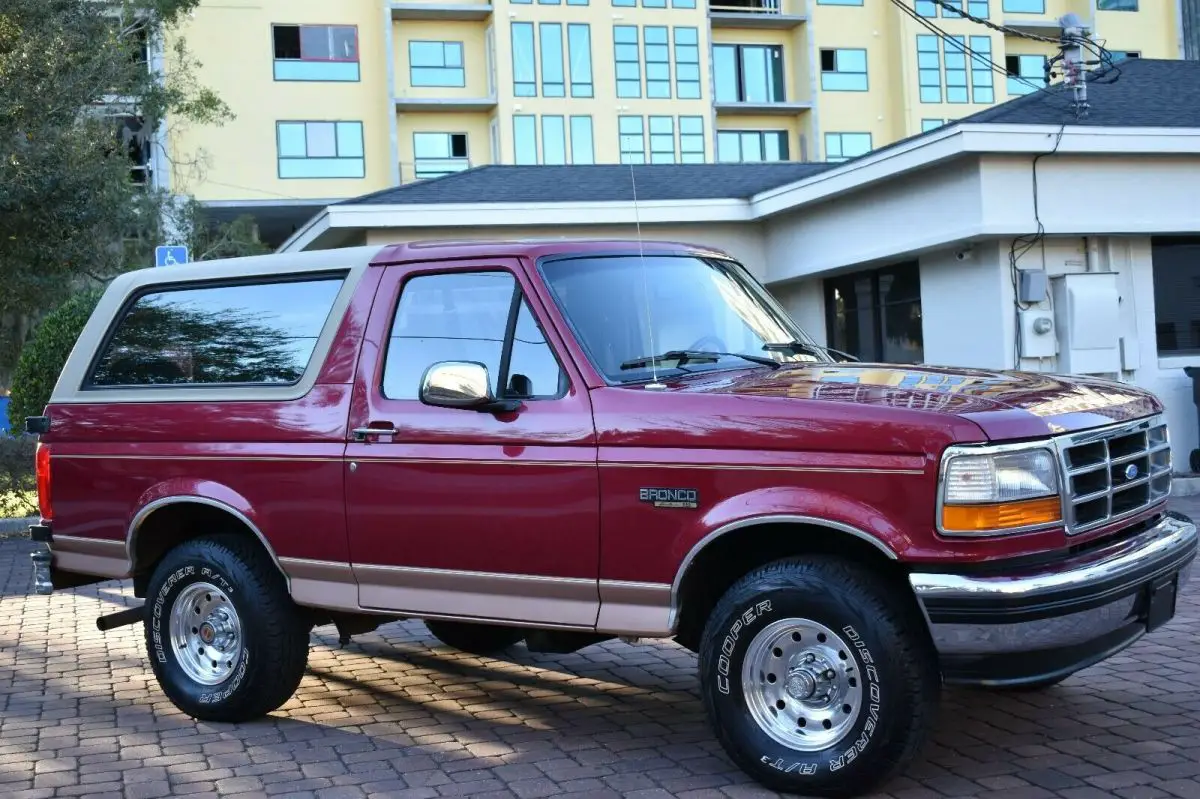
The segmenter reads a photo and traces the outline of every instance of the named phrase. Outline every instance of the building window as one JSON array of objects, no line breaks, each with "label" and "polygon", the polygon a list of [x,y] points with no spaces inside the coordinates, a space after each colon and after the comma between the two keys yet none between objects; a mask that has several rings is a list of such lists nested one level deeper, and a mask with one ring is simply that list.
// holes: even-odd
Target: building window
[{"label": "building window", "polygon": [[1045,73],[1046,59],[1043,55],[1007,55],[1005,59],[1007,78],[1007,90],[1010,95],[1022,95],[1031,93],[1046,85],[1046,77]]},{"label": "building window", "polygon": [[675,27],[673,30],[674,44],[676,95],[678,99],[701,99],[701,78],[697,27]]},{"label": "building window", "polygon": [[642,0],[642,6],[645,8],[666,8],[667,4],[666,0]]},{"label": "building window", "polygon": [[1138,0],[1097,0],[1097,9],[1101,11],[1113,11],[1136,12],[1139,10],[1138,5]]},{"label": "building window", "polygon": [[854,355],[864,362],[902,363],[920,363],[923,359],[923,344],[919,268],[918,262],[912,261],[881,269],[838,276],[824,280],[828,340],[831,346]]},{"label": "building window", "polygon": [[705,163],[704,127],[703,116],[680,116],[679,121],[679,159],[681,163]]},{"label": "building window", "polygon": [[571,97],[584,98],[590,98],[594,96],[590,33],[590,26],[586,24],[569,24],[567,28],[569,53],[571,92]]},{"label": "building window", "polygon": [[827,91],[868,91],[867,60],[867,51],[863,49],[822,49],[820,53],[821,63],[821,89]]},{"label": "building window", "polygon": [[934,35],[917,35],[919,86],[920,100],[924,103],[942,103],[941,67],[938,44],[939,38]]},{"label": "building window", "polygon": [[448,41],[409,41],[410,82],[413,87],[465,87],[465,74],[462,42]]},{"label": "building window", "polygon": [[364,178],[365,174],[363,123],[356,121],[288,121],[277,123],[278,172],[279,178]]},{"label": "building window", "polygon": [[514,141],[514,162],[518,165],[534,165],[538,163],[538,157],[536,117],[532,115],[513,115]]},{"label": "building window", "polygon": [[1200,238],[1154,237],[1152,241],[1152,271],[1157,347],[1159,356],[1184,355],[1200,355]]},{"label": "building window", "polygon": [[638,42],[638,27],[622,25],[614,27],[615,66],[616,72],[617,96],[621,98],[641,98],[641,72]]},{"label": "building window", "polygon": [[542,141],[542,164],[553,165],[562,165],[567,163],[567,147],[565,123],[565,117],[556,115],[545,115],[541,117]]},{"label": "building window", "polygon": [[784,69],[782,47],[771,45],[715,45],[713,49],[717,102],[775,103],[785,101]]},{"label": "building window", "polygon": [[567,0],[567,5],[572,6],[586,6],[589,4],[589,0]]},{"label": "building window", "polygon": [[563,0],[538,0],[538,4],[557,5],[561,5]]},{"label": "building window", "polygon": [[1141,53],[1137,51],[1110,51],[1111,58],[1114,62],[1129,59],[1141,58]]},{"label": "building window", "polygon": [[870,133],[825,133],[825,140],[826,160],[830,162],[842,162],[868,153],[872,148],[872,138]]},{"label": "building window", "polygon": [[674,118],[669,116],[649,116],[650,163],[675,163],[675,143]]},{"label": "building window", "polygon": [[357,30],[356,26],[308,26],[279,24],[272,26],[274,49],[274,79],[278,81],[359,81],[360,75]]},{"label": "building window", "polygon": [[612,5],[615,7],[635,7],[637,3],[636,0],[612,0]]},{"label": "building window", "polygon": [[972,98],[975,103],[984,104],[990,104],[995,102],[995,96],[993,75],[992,44],[990,36],[972,36],[968,38],[971,51],[971,70]]},{"label": "building window", "polygon": [[571,116],[570,120],[571,158],[573,164],[595,164],[592,117],[588,116]]},{"label": "building window", "polygon": [[672,0],[671,4],[672,8],[689,9],[696,9],[696,0]]},{"label": "building window", "polygon": [[1045,0],[1003,0],[1002,7],[1002,11],[1010,13],[1020,13],[1045,14]]},{"label": "building window", "polygon": [[414,150],[414,178],[425,179],[443,176],[470,168],[467,146],[469,140],[466,133],[458,133],[415,132],[413,136]]},{"label": "building window", "polygon": [[933,0],[915,0],[914,7],[917,14],[923,17],[936,17],[938,6]]},{"label": "building window", "polygon": [[645,164],[644,122],[642,116],[619,116],[620,155],[623,164]]},{"label": "building window", "polygon": [[941,127],[946,124],[946,120],[940,119],[923,119],[921,122],[921,129],[923,133],[931,131]]},{"label": "building window", "polygon": [[[987,18],[989,14],[988,0],[966,0],[966,13],[975,18]],[[964,0],[945,0],[946,4],[953,7],[940,6],[942,16],[946,18],[963,18]],[[918,12],[922,16],[933,17],[936,13],[928,7],[938,7],[932,0],[917,0]]]},{"label": "building window", "polygon": [[513,22],[511,26],[512,36],[512,54],[514,77],[514,95],[518,97],[533,97],[537,95],[534,32],[534,23],[524,22]]},{"label": "building window", "polygon": [[817,0],[817,5],[829,5],[852,6],[863,6],[863,0]]},{"label": "building window", "polygon": [[969,103],[969,98],[967,83],[967,63],[965,37],[961,36],[950,36],[943,39],[943,52],[946,92],[946,103]]},{"label": "building window", "polygon": [[669,52],[669,29],[665,26],[645,26],[643,30],[646,77],[646,97],[652,99],[667,99],[671,97],[671,72]]},{"label": "building window", "polygon": [[542,97],[557,98],[565,97],[564,54],[562,25],[558,23],[539,23],[542,82]]},{"label": "building window", "polygon": [[1152,255],[1157,349],[1160,356],[1181,355],[1200,355],[1200,290],[1200,240],[1165,238],[1153,238]]},{"label": "building window", "polygon": [[725,130],[717,132],[717,161],[729,163],[750,162],[776,162],[789,160],[789,152],[788,135],[786,131],[734,131]]}]

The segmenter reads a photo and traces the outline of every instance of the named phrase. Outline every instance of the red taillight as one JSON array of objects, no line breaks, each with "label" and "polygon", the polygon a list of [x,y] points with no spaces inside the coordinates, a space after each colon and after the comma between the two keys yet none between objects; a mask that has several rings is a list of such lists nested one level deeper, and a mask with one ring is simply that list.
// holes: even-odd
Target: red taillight
[{"label": "red taillight", "polygon": [[36,478],[40,513],[43,520],[51,520],[53,516],[51,497],[51,470],[50,449],[48,445],[38,443],[36,449]]}]

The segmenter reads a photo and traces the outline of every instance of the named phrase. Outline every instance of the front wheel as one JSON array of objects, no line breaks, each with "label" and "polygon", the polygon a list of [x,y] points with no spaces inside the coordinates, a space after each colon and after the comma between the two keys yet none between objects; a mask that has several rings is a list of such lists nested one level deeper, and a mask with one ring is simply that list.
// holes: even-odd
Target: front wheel
[{"label": "front wheel", "polygon": [[729,589],[709,617],[701,645],[700,674],[704,704],[719,741],[741,769],[771,789],[816,796],[850,796],[868,791],[907,765],[918,751],[933,720],[941,679],[921,621],[878,577],[849,563],[829,558],[780,560],[746,576]]},{"label": "front wheel", "polygon": [[148,585],[145,627],[147,649],[156,678],[167,697],[184,713],[201,720],[235,722],[253,720],[282,706],[298,687],[306,667],[310,627],[291,600],[283,577],[254,542],[231,534],[188,540],[162,557]]}]

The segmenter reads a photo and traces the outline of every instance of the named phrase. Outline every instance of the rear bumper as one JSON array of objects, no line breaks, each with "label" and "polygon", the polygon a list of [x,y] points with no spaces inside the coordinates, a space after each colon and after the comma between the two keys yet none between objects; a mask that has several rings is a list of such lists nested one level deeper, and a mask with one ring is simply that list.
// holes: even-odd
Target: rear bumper
[{"label": "rear bumper", "polygon": [[[51,546],[55,540],[49,523],[44,522],[30,527],[30,536],[33,541],[45,545],[35,550],[31,555],[33,570],[33,592],[38,595],[47,595],[59,590],[72,588],[104,581],[109,577],[66,570],[60,567]],[[65,542],[70,539],[60,539]]]},{"label": "rear bumper", "polygon": [[1174,617],[1177,591],[1189,580],[1197,550],[1197,526],[1188,518],[1171,512],[1149,528],[1127,539],[1042,568],[1001,575],[972,575],[922,572],[910,574],[910,582],[929,624],[946,683],[1016,685],[1060,677],[1099,662],[1121,650]]}]

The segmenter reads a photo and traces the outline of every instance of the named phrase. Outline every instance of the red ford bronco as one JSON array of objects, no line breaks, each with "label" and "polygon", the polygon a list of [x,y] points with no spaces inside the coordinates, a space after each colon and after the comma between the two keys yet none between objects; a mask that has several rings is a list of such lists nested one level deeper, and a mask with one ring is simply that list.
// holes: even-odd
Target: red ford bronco
[{"label": "red ford bronco", "polygon": [[1022,688],[1048,686],[1121,650],[1170,619],[1197,550],[1196,526],[1166,509],[1172,476],[1167,432],[1155,397],[1120,383],[1046,375],[852,363],[806,336],[741,265],[723,253],[679,244],[563,241],[411,244],[220,261],[129,273],[111,283],[68,360],[45,414],[27,422],[41,436],[37,460],[42,520],[31,533],[48,547],[34,555],[38,593],[114,578],[129,579],[145,605],[100,618],[101,629],[142,622],[151,667],[169,700],[194,718],[238,722],[268,713],[287,701],[302,678],[313,625],[335,624],[343,640],[396,618],[420,618],[443,643],[474,653],[495,653],[519,642],[538,652],[569,652],[607,638],[672,638],[698,654],[702,696],[717,737],[740,768],[772,788],[824,796],[860,793],[905,765],[921,745],[943,682]]}]

